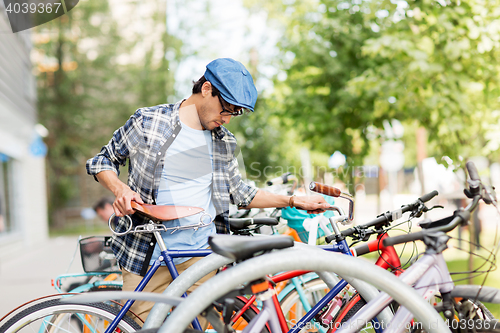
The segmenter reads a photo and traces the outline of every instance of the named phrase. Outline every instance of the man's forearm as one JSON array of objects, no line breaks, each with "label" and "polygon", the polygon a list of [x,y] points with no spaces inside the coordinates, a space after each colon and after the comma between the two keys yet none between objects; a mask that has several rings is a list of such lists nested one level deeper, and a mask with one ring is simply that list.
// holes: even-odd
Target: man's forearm
[{"label": "man's forearm", "polygon": [[281,195],[272,193],[262,190],[258,190],[257,193],[251,203],[246,208],[280,208],[289,206],[290,196]]},{"label": "man's forearm", "polygon": [[100,184],[110,191],[116,196],[122,191],[125,189],[129,189],[129,187],[121,181],[118,177],[115,172],[108,170],[100,172],[96,175],[96,177]]},{"label": "man's forearm", "polygon": [[262,190],[258,190],[258,191],[251,203],[247,207],[243,207],[248,209],[253,208],[277,208],[288,207],[292,202],[294,207],[301,209],[306,210],[310,213],[316,214],[324,212],[324,210],[330,206],[324,199],[324,198],[318,195],[308,196],[294,196],[294,200],[290,201],[290,196],[275,194]]}]

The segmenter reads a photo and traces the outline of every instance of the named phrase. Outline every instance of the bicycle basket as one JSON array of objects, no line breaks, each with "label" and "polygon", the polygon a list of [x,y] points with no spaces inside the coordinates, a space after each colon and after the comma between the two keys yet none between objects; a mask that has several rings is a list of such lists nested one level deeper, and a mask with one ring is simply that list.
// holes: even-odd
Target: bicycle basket
[{"label": "bicycle basket", "polygon": [[101,272],[119,272],[120,270],[117,264],[117,261],[110,247],[109,243],[111,238],[103,236],[91,236],[80,240],[80,251],[82,264],[83,268],[86,273]]}]

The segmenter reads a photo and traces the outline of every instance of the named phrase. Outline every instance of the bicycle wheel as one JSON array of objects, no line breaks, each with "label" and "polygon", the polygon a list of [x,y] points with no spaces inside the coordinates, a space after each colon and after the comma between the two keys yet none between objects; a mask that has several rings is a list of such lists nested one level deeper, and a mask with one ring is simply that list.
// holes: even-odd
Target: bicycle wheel
[{"label": "bicycle wheel", "polygon": [[[246,304],[248,300],[244,297],[237,297],[233,298],[234,302],[233,317],[233,323],[231,326],[235,332],[242,332],[246,328],[248,324],[258,313],[258,309],[253,305],[247,308],[238,319],[234,319],[234,317]],[[269,329],[266,325],[260,333],[270,333]],[[212,330],[213,328],[210,324],[207,330]]]},{"label": "bicycle wheel", "polygon": [[[52,299],[37,301],[17,309],[9,314],[0,321],[0,333],[30,332],[61,333],[87,333],[104,332],[107,327],[119,312],[118,308],[104,303],[78,304],[61,302],[61,296]],[[114,331],[125,333],[134,332],[142,328],[132,318],[125,316],[120,322],[117,329]]]},{"label": "bicycle wheel", "polygon": [[[342,327],[342,325],[346,322],[355,314],[365,305],[366,305],[366,301],[356,292],[342,308],[341,308],[336,316],[329,325],[329,329],[328,329],[327,333],[333,333],[338,329]],[[363,332],[373,332],[374,330],[371,325],[368,325],[361,330]]]},{"label": "bicycle wheel", "polygon": [[[307,310],[302,301],[299,294],[296,289],[292,289],[288,294],[284,296],[280,303],[285,317],[290,327],[294,326],[307,312]],[[305,282],[303,287],[307,302],[310,306],[314,306],[319,300],[325,296],[329,289],[325,282],[319,278],[318,278]],[[299,332],[317,332],[318,330],[317,326],[313,325],[307,325]]]},{"label": "bicycle wheel", "polygon": [[[491,312],[482,302],[466,297],[454,297],[453,301],[454,311],[453,320],[446,322],[452,332],[458,332],[462,333],[467,332],[500,332],[500,324]],[[435,307],[438,312],[443,313],[444,310],[441,303],[438,303]],[[415,332],[422,332],[422,330],[417,328],[412,331]]]}]

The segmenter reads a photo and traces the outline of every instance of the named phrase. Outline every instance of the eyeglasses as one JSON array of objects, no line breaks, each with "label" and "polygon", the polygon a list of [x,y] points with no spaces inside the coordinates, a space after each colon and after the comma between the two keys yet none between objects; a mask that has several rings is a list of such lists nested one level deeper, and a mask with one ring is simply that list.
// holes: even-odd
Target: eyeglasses
[{"label": "eyeglasses", "polygon": [[220,114],[225,116],[230,115],[234,117],[242,115],[244,112],[243,108],[236,109],[236,105],[234,111],[226,109],[224,106],[224,104],[223,100],[220,95],[218,95],[219,101],[221,105],[222,109],[222,110],[220,113]]}]

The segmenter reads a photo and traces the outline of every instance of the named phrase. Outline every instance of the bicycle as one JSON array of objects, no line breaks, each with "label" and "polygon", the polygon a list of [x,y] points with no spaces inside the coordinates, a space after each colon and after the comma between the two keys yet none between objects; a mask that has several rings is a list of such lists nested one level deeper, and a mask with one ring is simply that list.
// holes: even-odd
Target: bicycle
[{"label": "bicycle", "polygon": [[[399,333],[405,326],[409,324],[412,317],[411,312],[422,321],[420,326],[431,332],[436,331],[450,331],[436,311],[429,311],[430,305],[424,302],[417,292],[423,286],[427,286],[429,279],[434,279],[444,300],[442,307],[449,315],[456,313],[461,317],[466,318],[470,310],[466,313],[460,313],[464,309],[456,304],[451,308],[452,302],[448,302],[451,297],[461,297],[469,303],[472,289],[476,296],[470,303],[478,301],[500,302],[500,290],[478,286],[454,287],[441,254],[446,247],[447,236],[442,234],[434,235],[435,230],[449,231],[461,223],[466,223],[470,214],[476,207],[480,199],[491,202],[497,201],[489,198],[482,193],[482,186],[473,165],[467,164],[471,178],[469,189],[469,193],[473,200],[467,208],[458,212],[452,217],[434,222],[428,225],[428,230],[407,235],[388,238],[384,241],[386,246],[412,240],[423,239],[427,247],[424,256],[401,275],[399,279],[389,276],[384,276],[393,286],[379,278],[387,274],[374,266],[363,271],[356,267],[347,268],[331,261],[331,270],[337,270],[339,274],[345,274],[367,279],[371,278],[373,283],[388,294],[382,294],[370,302],[347,323],[348,329],[342,328],[340,332],[354,332],[360,329],[393,300],[391,296],[402,305],[388,328]],[[223,282],[225,287],[224,291],[243,281],[251,281],[264,273],[269,273],[279,269],[297,268],[297,264],[286,260],[290,253],[286,255],[279,252],[250,259],[233,268],[232,274],[220,275],[212,279],[210,284],[194,293],[191,298],[177,308],[159,332],[176,332],[180,326],[181,317],[190,315],[185,311],[189,307],[194,312],[203,306],[208,305],[208,300],[203,299],[209,296],[204,289],[212,287],[217,284]],[[302,256],[297,251],[294,256],[305,261],[300,263],[301,268],[305,267],[317,269],[325,269],[325,258],[314,258]],[[499,327],[496,320],[486,325],[487,319],[478,318],[473,327],[476,331],[493,326],[494,331],[498,331]],[[236,250],[223,242],[221,247],[226,247],[223,252],[235,256],[242,255]],[[341,259],[338,255],[336,260],[354,263],[354,258],[345,256]],[[416,289],[409,289],[403,282],[410,284],[416,282]],[[223,291],[218,291],[217,297],[224,296]],[[231,276],[230,286],[226,276]],[[273,305],[268,303],[266,307],[272,309]],[[435,293],[438,289],[427,288]],[[324,253],[322,257],[334,256]],[[420,302],[420,308],[414,305]],[[195,305],[196,301],[203,303]],[[259,267],[258,273],[255,267]]]},{"label": "bicycle", "polygon": [[[351,208],[352,210],[352,206],[351,204]],[[343,215],[343,214],[342,213],[342,215]]]},{"label": "bicycle", "polygon": [[[6,332],[19,329],[35,320],[39,321],[42,328],[49,326],[54,327],[64,321],[77,320],[80,324],[76,326],[93,331],[105,331],[111,332],[117,327],[124,332],[130,332],[140,329],[140,325],[136,323],[126,314],[134,301],[129,299],[122,307],[117,301],[106,304],[95,303],[82,306],[75,304],[65,304],[60,301],[69,294],[61,294],[44,297],[26,304],[14,310],[0,320],[0,332]],[[209,250],[167,250],[159,231],[176,231],[191,228],[200,228],[208,226],[212,221],[210,216],[210,223],[203,223],[204,217],[209,215],[203,213],[198,224],[186,226],[168,228],[158,222],[182,217],[195,214],[202,213],[201,209],[194,207],[180,207],[141,205],[132,203],[135,210],[149,219],[149,224],[136,226],[132,231],[133,226],[130,217],[128,217],[130,224],[126,231],[116,233],[112,224],[114,215],[110,217],[108,223],[111,230],[119,235],[123,235],[130,232],[151,232],[155,235],[162,250],[162,256],[157,259],[135,291],[141,291],[158,268],[162,260],[169,268],[171,275],[179,275],[172,261],[173,258],[180,257],[205,256],[213,252]],[[265,225],[271,226],[279,224],[275,218],[247,218],[245,219],[230,219],[231,228],[237,233],[256,229]],[[247,320],[252,317],[252,309],[245,314]],[[199,324],[196,319],[192,326],[200,328]],[[98,286],[106,286],[108,283],[99,283]],[[56,279],[57,288],[60,280]],[[81,290],[87,290],[83,286]]]},{"label": "bicycle", "polygon": [[[386,214],[385,217],[380,218],[370,224],[377,225],[378,225],[383,222],[388,223],[386,222],[391,221],[393,217],[397,215],[398,214]],[[416,208],[417,206],[420,210],[422,206],[422,203],[419,199],[417,202],[410,205],[409,204],[407,208],[403,208],[404,212],[409,211]],[[433,196],[437,194],[438,193],[432,193],[422,198],[426,201],[433,197]],[[358,226],[356,230],[361,230],[362,228]],[[286,273],[290,275],[290,274],[294,274],[296,272],[292,272],[290,273]],[[345,248],[347,252],[348,251],[348,247],[343,247]],[[281,323],[279,324],[283,326],[281,327],[286,327]],[[345,216],[339,219],[346,218]],[[395,258],[399,259],[397,256]],[[351,208],[352,210],[352,206],[351,204]]]},{"label": "bicycle", "polygon": [[[99,291],[122,290],[121,272],[110,246],[111,237],[107,236],[90,236],[92,237],[78,238],[78,247],[80,250],[80,255],[84,273],[68,273],[59,275],[52,280],[52,284],[58,293],[62,293],[66,292],[73,293],[77,293],[95,291]],[[68,279],[73,279],[76,278],[85,278],[85,282],[74,282],[70,284],[63,290],[64,281]],[[73,262],[76,253],[76,249],[72,261]]]},{"label": "bicycle", "polygon": [[[375,226],[380,227],[380,225],[386,224],[393,220],[397,216],[401,216],[394,212],[389,214],[387,213],[383,216],[369,223],[365,226],[359,226],[354,229],[358,231],[360,230],[364,230],[369,226]],[[416,209],[415,214],[424,208],[422,200],[426,201],[438,194],[436,192],[432,192],[413,203],[402,208],[402,212],[412,211]],[[399,267],[399,259],[392,248],[392,253],[387,254],[387,258],[382,262],[387,265],[393,265],[393,267]],[[297,275],[305,273],[306,272],[290,272],[282,274],[270,278],[276,283]],[[287,329],[286,323],[281,316],[280,324],[283,329]],[[348,218],[340,210],[341,216],[336,218],[341,220]],[[232,322],[236,321],[241,313],[240,313],[232,318]],[[380,237],[378,241],[372,241],[373,245],[377,245],[380,244]],[[251,304],[255,298],[251,298],[247,304]],[[146,322],[145,327],[147,328],[148,321],[150,318],[156,316],[150,316]],[[371,251],[377,251],[377,246],[374,246]],[[162,312],[165,313],[169,311],[168,307]],[[165,317],[157,318],[161,322]],[[388,249],[382,249],[383,256],[385,256],[384,251]],[[301,288],[297,288],[293,292],[297,292]],[[356,232],[350,232],[350,236]],[[345,246],[346,251],[349,249]],[[398,213],[402,213],[400,209]],[[366,230],[363,234],[367,234]],[[178,280],[173,283],[179,282]],[[152,313],[155,309],[154,307]]]}]

